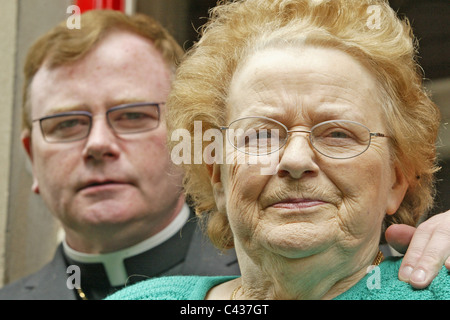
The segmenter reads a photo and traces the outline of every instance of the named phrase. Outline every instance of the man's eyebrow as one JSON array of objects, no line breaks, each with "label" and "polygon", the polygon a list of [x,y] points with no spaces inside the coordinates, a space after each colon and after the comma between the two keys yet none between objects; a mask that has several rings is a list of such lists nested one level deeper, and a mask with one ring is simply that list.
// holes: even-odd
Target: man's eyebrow
[{"label": "man's eyebrow", "polygon": [[161,101],[152,101],[147,99],[139,98],[124,98],[126,99],[122,99],[114,100],[106,105],[109,108],[125,104],[140,103],[142,102],[157,103]]},{"label": "man's eyebrow", "polygon": [[47,115],[51,115],[61,113],[76,111],[88,111],[88,109],[86,105],[70,105],[66,106],[62,106],[54,107],[50,108],[46,114]]},{"label": "man's eyebrow", "polygon": [[[76,111],[89,111],[89,107],[85,104],[79,104],[75,105],[58,106],[50,108],[46,114],[46,116],[61,113]],[[125,104],[127,104],[145,102],[153,103],[154,102],[156,103],[160,101],[151,101],[147,99],[139,98],[123,98],[125,99],[114,100],[108,103],[107,104],[107,109],[117,106]]]}]

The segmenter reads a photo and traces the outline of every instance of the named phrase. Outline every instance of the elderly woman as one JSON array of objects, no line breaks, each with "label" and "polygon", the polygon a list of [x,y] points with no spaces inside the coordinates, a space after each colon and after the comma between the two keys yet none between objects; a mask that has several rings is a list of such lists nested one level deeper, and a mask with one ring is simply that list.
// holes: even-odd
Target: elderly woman
[{"label": "elderly woman", "polygon": [[[401,260],[389,258],[379,265],[380,286],[375,291],[369,283],[376,274],[367,274],[369,266],[379,264],[382,259],[379,246],[382,230],[393,223],[416,224],[421,215],[432,206],[435,143],[440,119],[438,110],[424,91],[415,61],[415,50],[409,25],[399,20],[385,1],[349,0],[248,0],[222,4],[213,10],[211,21],[205,26],[201,40],[188,55],[179,69],[169,103],[168,125],[173,134],[190,131],[193,157],[184,163],[186,192],[191,196],[205,220],[209,236],[216,246],[223,249],[235,247],[242,273],[241,277],[173,277],[145,281],[110,298],[191,299],[396,299],[450,298],[450,277],[444,267],[428,289],[414,290],[396,277]],[[179,151],[179,141],[172,138],[172,150]]]}]

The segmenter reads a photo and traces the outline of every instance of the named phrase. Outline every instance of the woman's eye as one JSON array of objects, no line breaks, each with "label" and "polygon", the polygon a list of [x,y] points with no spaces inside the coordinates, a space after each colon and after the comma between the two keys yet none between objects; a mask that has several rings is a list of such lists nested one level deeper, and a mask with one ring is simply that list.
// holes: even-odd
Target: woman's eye
[{"label": "woman's eye", "polygon": [[345,132],[341,131],[334,131],[328,134],[328,136],[332,138],[337,138],[341,139],[350,138],[350,135]]},{"label": "woman's eye", "polygon": [[257,138],[260,139],[270,139],[272,135],[270,131],[271,130],[262,129],[264,130],[257,130],[256,135]]}]

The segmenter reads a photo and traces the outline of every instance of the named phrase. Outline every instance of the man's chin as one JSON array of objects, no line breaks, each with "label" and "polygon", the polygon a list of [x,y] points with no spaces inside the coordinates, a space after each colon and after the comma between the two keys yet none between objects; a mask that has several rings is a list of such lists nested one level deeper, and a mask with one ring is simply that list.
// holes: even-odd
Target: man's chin
[{"label": "man's chin", "polygon": [[129,223],[138,219],[144,215],[145,210],[139,210],[135,205],[113,199],[108,199],[106,200],[98,201],[94,203],[90,203],[82,206],[77,206],[79,209],[75,212],[77,219],[82,224],[96,226],[109,225],[113,226],[116,225],[120,226]]}]

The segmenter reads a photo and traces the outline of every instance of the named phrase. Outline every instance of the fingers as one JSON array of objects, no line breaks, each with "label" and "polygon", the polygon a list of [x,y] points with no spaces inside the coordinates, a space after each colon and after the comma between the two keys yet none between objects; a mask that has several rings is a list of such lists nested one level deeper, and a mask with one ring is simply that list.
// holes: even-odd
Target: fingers
[{"label": "fingers", "polygon": [[416,229],[411,226],[403,224],[394,224],[387,228],[385,235],[386,240],[393,249],[400,253],[405,253],[410,243]]},{"label": "fingers", "polygon": [[399,272],[399,279],[403,281],[408,282],[414,287],[418,289],[427,287],[436,276],[444,264],[449,268],[450,266],[450,211],[447,211],[446,213],[434,216],[428,220],[419,225],[412,239],[408,249],[403,259]]}]

